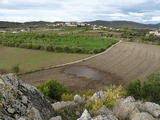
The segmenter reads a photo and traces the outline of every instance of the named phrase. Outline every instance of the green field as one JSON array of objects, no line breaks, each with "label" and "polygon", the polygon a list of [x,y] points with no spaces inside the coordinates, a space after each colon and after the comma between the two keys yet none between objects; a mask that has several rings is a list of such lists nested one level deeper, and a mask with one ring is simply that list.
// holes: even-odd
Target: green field
[{"label": "green field", "polygon": [[84,58],[90,56],[90,54],[76,54],[62,53],[46,52],[48,51],[33,50],[18,48],[8,47],[4,47],[0,45],[0,70],[2,70],[3,69],[9,71],[7,72],[11,72],[12,67],[18,64],[20,68],[20,73],[27,72],[32,70],[36,70],[41,68],[53,65],[53,66],[56,65],[62,64],[70,62]]},{"label": "green field", "polygon": [[107,38],[101,34],[87,34],[83,31],[84,32],[75,33],[74,31],[66,33],[62,33],[63,31],[56,32],[50,31],[47,32],[30,32],[14,34],[10,33],[5,34],[2,36],[1,34],[0,44],[1,42],[3,46],[17,47],[30,49],[43,50],[58,52],[75,53],[99,53],[107,49],[107,48],[118,41],[111,39]]}]

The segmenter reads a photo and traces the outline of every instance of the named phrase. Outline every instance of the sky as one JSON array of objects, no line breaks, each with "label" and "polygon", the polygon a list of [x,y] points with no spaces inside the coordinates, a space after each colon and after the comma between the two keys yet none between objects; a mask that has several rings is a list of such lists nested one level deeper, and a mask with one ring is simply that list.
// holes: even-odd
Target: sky
[{"label": "sky", "polygon": [[29,21],[48,21],[52,22],[57,21],[64,21],[68,22],[73,21],[81,22],[86,21],[102,20],[109,21],[113,21],[122,20],[133,21],[141,23],[149,24],[151,23],[155,24],[156,23],[160,23],[160,0],[0,0],[0,21],[24,22]]}]

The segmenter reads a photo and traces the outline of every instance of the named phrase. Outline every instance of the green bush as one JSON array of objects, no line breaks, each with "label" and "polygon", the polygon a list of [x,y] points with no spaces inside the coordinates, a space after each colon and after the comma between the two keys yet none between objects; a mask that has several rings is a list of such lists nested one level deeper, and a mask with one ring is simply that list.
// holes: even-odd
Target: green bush
[{"label": "green bush", "polygon": [[61,100],[64,101],[73,101],[74,99],[74,95],[72,94],[65,93],[61,96]]},{"label": "green bush", "polygon": [[128,84],[126,88],[127,94],[127,95],[135,97],[137,99],[141,99],[147,101],[154,102],[158,104],[160,104],[160,73],[153,73],[149,75],[143,84],[140,83],[140,80],[137,80],[132,82]]},{"label": "green bush", "polygon": [[14,65],[12,68],[12,72],[17,73],[20,71],[19,65]]},{"label": "green bush", "polygon": [[62,94],[67,93],[68,93],[69,89],[68,91],[68,88],[64,85],[55,80],[51,80],[49,81],[48,81],[42,84],[36,86],[39,91],[44,94],[46,98],[47,98],[51,101],[60,101],[61,99]]},{"label": "green bush", "polygon": [[127,95],[127,96],[131,95],[132,96],[136,99],[141,99],[141,84],[140,79],[139,81],[138,79],[134,81],[129,83],[126,87]]}]

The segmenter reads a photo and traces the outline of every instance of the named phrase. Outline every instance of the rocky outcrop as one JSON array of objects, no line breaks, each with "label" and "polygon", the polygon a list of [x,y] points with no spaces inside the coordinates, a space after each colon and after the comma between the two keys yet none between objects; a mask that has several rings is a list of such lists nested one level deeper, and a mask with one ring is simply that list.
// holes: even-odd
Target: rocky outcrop
[{"label": "rocky outcrop", "polygon": [[94,100],[103,99],[103,101],[106,97],[106,92],[104,91],[100,91],[95,93],[94,93],[92,97],[91,96],[90,100]]},{"label": "rocky outcrop", "polygon": [[139,111],[134,103],[135,101],[136,100],[132,97],[128,97],[125,99],[120,99],[117,104],[113,107],[114,114],[119,118],[123,120],[128,119],[129,119],[129,118],[131,114],[139,112]]},{"label": "rocky outcrop", "polygon": [[91,116],[87,110],[85,110],[80,118],[76,120],[118,120],[115,116],[112,111],[111,111],[107,108],[105,106],[101,106],[103,107],[99,109],[101,110],[95,111],[96,114],[100,114],[99,115],[93,118]]},{"label": "rocky outcrop", "polygon": [[160,118],[160,105],[150,102],[146,102],[143,104],[141,103],[137,103],[137,107],[138,107],[140,111],[148,112],[149,113],[156,118]]},{"label": "rocky outcrop", "polygon": [[47,120],[56,115],[50,103],[36,88],[21,81],[13,74],[8,74],[6,75],[0,75],[0,91],[1,97],[0,101],[0,106],[4,106],[3,107],[0,111],[0,119],[10,120],[14,119],[18,120],[18,119],[22,120],[26,119],[33,120],[31,119],[40,120]]},{"label": "rocky outcrop", "polygon": [[82,114],[82,116],[78,119],[76,120],[92,120],[92,119],[88,111],[85,109],[85,110]]},{"label": "rocky outcrop", "polygon": [[65,101],[67,102],[61,101],[63,102],[57,102],[51,105],[53,106],[51,107],[55,108],[53,109],[57,111],[64,108],[69,106],[73,106],[76,105],[74,101]]},{"label": "rocky outcrop", "polygon": [[80,95],[75,95],[74,98],[74,102],[78,103],[82,103],[83,101]]},{"label": "rocky outcrop", "polygon": [[130,116],[130,120],[155,120],[155,118],[151,117],[153,116],[145,112],[140,112],[142,113],[136,113]]},{"label": "rocky outcrop", "polygon": [[123,99],[125,98],[119,100],[117,104],[113,107],[113,111],[116,116],[120,119],[137,120],[158,120],[160,117],[160,105],[154,103],[148,102],[142,103],[144,102],[138,101],[134,101],[136,100],[132,97],[126,97],[128,98]]}]

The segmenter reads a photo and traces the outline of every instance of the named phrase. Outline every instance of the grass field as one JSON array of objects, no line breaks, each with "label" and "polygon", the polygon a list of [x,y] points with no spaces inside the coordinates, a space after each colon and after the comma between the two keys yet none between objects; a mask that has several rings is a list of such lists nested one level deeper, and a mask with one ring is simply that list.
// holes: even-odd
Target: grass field
[{"label": "grass field", "polygon": [[51,52],[36,50],[32,50],[19,48],[5,47],[4,47],[0,45],[0,69],[4,69],[10,72],[11,72],[11,68],[17,64],[18,64],[20,68],[20,72],[27,72],[33,70],[38,69],[49,66],[54,65],[52,66],[62,64],[70,62],[84,58],[90,56],[89,54],[76,54],[58,53]]},{"label": "grass field", "polygon": [[38,49],[44,50],[58,52],[77,53],[99,53],[103,51],[109,47],[113,44],[117,42],[116,40],[110,39],[100,34],[92,34],[74,33],[75,32],[71,33],[60,34],[53,32],[39,32],[41,33],[35,32],[28,33],[30,32],[26,33],[22,33],[14,34],[8,33],[3,36],[1,34],[0,40],[1,38],[0,42],[5,46],[16,47],[31,49],[35,49],[40,50]]}]

